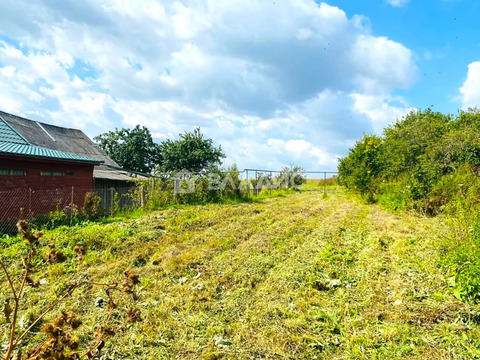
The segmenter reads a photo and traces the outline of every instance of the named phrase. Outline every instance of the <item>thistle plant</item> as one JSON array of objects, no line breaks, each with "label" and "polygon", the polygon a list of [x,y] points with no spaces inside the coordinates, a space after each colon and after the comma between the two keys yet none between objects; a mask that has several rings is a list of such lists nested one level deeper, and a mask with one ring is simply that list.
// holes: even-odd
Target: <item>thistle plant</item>
[{"label": "thistle plant", "polygon": [[[141,320],[141,311],[132,304],[138,299],[136,285],[140,283],[139,278],[130,268],[125,271],[123,284],[113,283],[101,283],[88,280],[87,276],[79,272],[75,273],[61,294],[38,315],[34,318],[26,329],[20,329],[19,320],[22,312],[26,310],[25,305],[31,293],[24,291],[28,286],[43,291],[41,282],[34,280],[34,274],[44,267],[67,260],[67,256],[55,248],[55,244],[51,243],[47,245],[49,249],[45,259],[40,258],[38,250],[43,233],[39,231],[32,231],[28,222],[21,220],[17,223],[17,228],[23,239],[27,244],[26,256],[23,258],[21,276],[12,274],[4,260],[0,259],[0,265],[3,271],[10,296],[4,300],[3,313],[9,330],[5,353],[3,360],[39,360],[43,359],[56,360],[92,359],[98,357],[105,346],[107,340],[117,333],[126,331],[127,325]],[[82,324],[82,320],[71,311],[65,310],[59,311],[55,317],[49,321],[45,320],[64,300],[75,295],[75,290],[82,288],[91,288],[95,286],[103,289],[108,299],[106,309],[109,312],[105,322],[98,328],[86,349],[81,349],[76,332]],[[30,344],[28,335],[37,325],[41,325],[40,330],[46,337],[41,344]],[[72,248],[78,261],[82,262],[88,250],[83,246],[78,245]],[[128,308],[119,310],[119,296],[115,297],[114,293],[123,294],[130,299]],[[118,318],[115,323],[112,319],[113,310],[124,317],[123,324],[118,325]],[[22,350],[29,347],[28,351]]]}]

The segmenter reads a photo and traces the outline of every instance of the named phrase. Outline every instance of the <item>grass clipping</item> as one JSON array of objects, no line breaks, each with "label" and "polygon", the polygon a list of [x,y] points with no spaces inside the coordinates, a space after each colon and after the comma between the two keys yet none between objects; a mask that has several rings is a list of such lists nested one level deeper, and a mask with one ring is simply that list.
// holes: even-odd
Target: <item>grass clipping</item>
[{"label": "grass clipping", "polygon": [[[426,218],[411,214],[395,215],[361,203],[338,190],[325,197],[322,191],[309,191],[243,204],[176,207],[136,219],[101,225],[57,229],[44,233],[44,243],[56,242],[54,250],[63,252],[67,260],[50,265],[50,274],[40,273],[32,280],[47,279],[42,291],[56,294],[67,285],[72,272],[81,272],[93,282],[112,284],[125,275],[124,268],[142,276],[135,281],[135,297],[127,291],[121,319],[117,309],[107,303],[115,291],[92,285],[62,305],[78,315],[82,322],[75,335],[80,347],[87,345],[91,334],[102,329],[99,324],[112,321],[121,330],[104,342],[102,353],[105,359],[389,359],[397,358],[468,359],[479,356],[479,310],[475,305],[463,304],[450,294],[438,264],[445,227],[441,219]],[[28,306],[29,312],[40,312],[48,299],[32,294]],[[27,342],[33,346],[45,340],[40,330],[32,330]],[[22,249],[19,244],[4,246],[2,258],[9,258]],[[82,261],[78,261],[74,246],[83,246]],[[2,295],[8,294],[8,284],[3,284]]]}]

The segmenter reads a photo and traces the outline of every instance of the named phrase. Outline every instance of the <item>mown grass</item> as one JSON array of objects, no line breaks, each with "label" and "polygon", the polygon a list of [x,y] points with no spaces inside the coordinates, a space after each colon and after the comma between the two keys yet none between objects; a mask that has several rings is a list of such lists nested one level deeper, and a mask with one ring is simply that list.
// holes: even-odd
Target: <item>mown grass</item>
[{"label": "mown grass", "polygon": [[[104,351],[108,359],[388,359],[396,358],[469,359],[480,357],[480,310],[478,306],[461,303],[449,293],[440,263],[442,246],[449,231],[442,218],[428,218],[409,213],[393,214],[371,205],[365,205],[351,196],[335,190],[325,197],[322,191],[307,191],[245,203],[174,207],[135,219],[47,231],[41,242],[45,245],[54,241],[70,259],[35,275],[46,280],[40,291],[28,288],[24,322],[47,306],[67,285],[73,273],[82,273],[96,281],[119,281],[125,268],[132,267],[141,277],[140,304],[144,321],[129,325],[129,330],[109,340]],[[85,321],[79,333],[80,341],[87,342],[94,330],[107,317],[106,310],[95,306],[96,299],[105,295],[95,287],[77,294],[60,307],[74,309]],[[2,259],[9,259],[12,270],[20,272],[19,256],[24,245],[11,241],[3,244]],[[88,247],[88,252],[82,264],[78,264],[71,249],[78,244]],[[43,335],[35,333],[29,338],[30,344],[40,341]],[[3,282],[1,295],[4,299],[8,290]],[[3,323],[2,328],[5,343],[7,325]]]}]

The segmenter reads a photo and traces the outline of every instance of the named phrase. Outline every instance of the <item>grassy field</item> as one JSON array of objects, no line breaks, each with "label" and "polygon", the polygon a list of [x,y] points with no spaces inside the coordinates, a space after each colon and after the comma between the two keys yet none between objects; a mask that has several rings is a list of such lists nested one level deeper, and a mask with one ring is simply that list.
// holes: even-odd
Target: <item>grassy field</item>
[{"label": "grassy field", "polygon": [[[62,292],[75,272],[101,282],[118,281],[127,267],[140,274],[141,284],[139,294],[143,321],[128,325],[127,331],[118,334],[107,343],[103,359],[390,359],[394,358],[469,359],[480,357],[480,307],[459,302],[449,293],[439,261],[443,244],[450,234],[442,218],[428,218],[406,213],[393,214],[371,205],[365,205],[352,196],[337,191],[324,198],[322,191],[306,191],[251,203],[190,206],[169,209],[136,219],[47,231],[41,245],[54,242],[69,258],[35,275],[43,284],[40,289],[27,288],[23,327]],[[105,309],[94,304],[105,295],[101,289],[94,287],[84,291],[78,291],[58,308],[74,309],[84,322],[78,333],[80,342],[87,342],[93,332],[108,316]],[[8,245],[8,240],[3,243],[2,259],[18,258],[26,245]],[[85,245],[89,251],[80,265],[74,258],[73,245]],[[32,344],[43,340],[43,333],[34,333],[28,340]],[[2,343],[6,341],[7,324],[2,323]],[[10,269],[20,271],[20,264],[11,260]],[[5,280],[2,285],[2,300],[8,295]]]}]

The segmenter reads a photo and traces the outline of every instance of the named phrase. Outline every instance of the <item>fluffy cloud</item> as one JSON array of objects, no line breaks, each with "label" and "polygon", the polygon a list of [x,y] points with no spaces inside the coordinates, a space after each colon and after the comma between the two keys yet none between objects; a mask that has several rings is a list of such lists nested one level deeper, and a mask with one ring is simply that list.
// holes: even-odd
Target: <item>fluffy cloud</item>
[{"label": "fluffy cloud", "polygon": [[392,122],[392,119],[400,119],[415,109],[411,107],[401,98],[396,98],[380,96],[376,96],[361,94],[351,94],[351,96],[354,101],[354,107],[355,111],[366,116],[370,119],[373,130],[375,133],[380,134],[384,128]]},{"label": "fluffy cloud", "polygon": [[80,127],[92,136],[115,127],[144,125],[150,128],[157,139],[170,138],[181,132],[199,126],[224,147],[230,162],[236,161],[241,166],[279,166],[293,161],[309,168],[334,167],[337,156],[346,152],[347,146],[364,132],[376,131],[404,113],[408,105],[390,95],[395,89],[409,87],[416,80],[417,70],[410,50],[398,42],[372,34],[368,19],[358,15],[348,18],[340,8],[308,0],[293,0],[277,2],[203,0],[199,1],[144,1],[141,6],[132,0],[112,1],[103,0],[69,4],[60,1],[0,2],[0,65],[0,101],[4,110],[67,126]]},{"label": "fluffy cloud", "polygon": [[466,108],[471,107],[480,107],[480,61],[472,63],[468,65],[468,70],[467,77],[460,89],[461,98],[462,102],[462,107],[466,109]]}]

